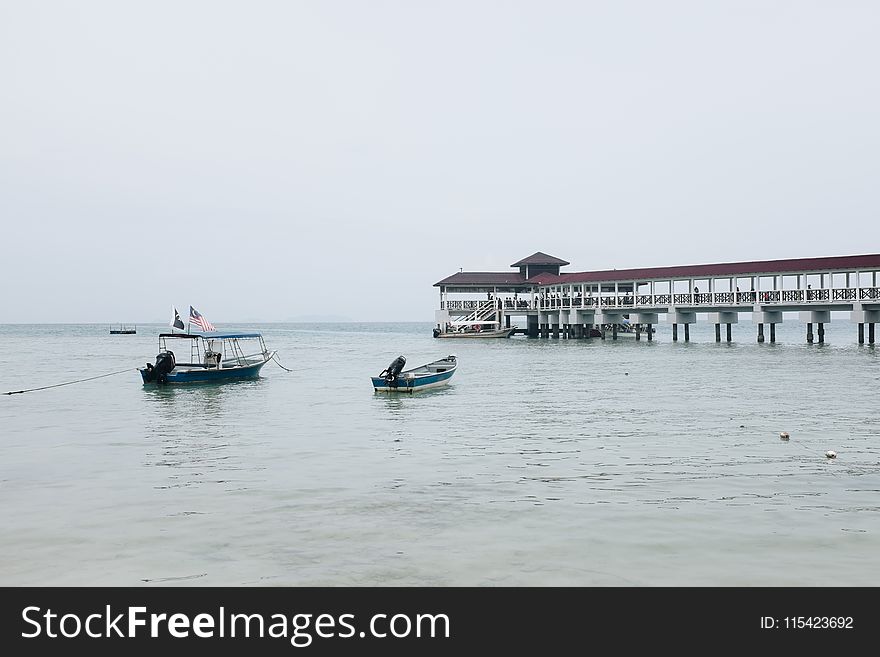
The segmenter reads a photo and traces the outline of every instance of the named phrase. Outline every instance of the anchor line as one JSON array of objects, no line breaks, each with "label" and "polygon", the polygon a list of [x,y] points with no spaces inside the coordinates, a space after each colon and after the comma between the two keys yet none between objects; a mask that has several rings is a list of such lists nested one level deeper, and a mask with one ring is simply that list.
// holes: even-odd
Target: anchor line
[{"label": "anchor line", "polygon": [[135,367],[119,371],[86,378],[73,381],[28,389],[27,389],[2,393],[6,395],[21,394],[29,392],[49,389],[93,380],[103,378],[137,370],[139,368]]},{"label": "anchor line", "polygon": [[276,364],[284,370],[288,372],[306,371],[304,370],[306,369],[295,370],[287,368],[283,365],[280,362],[277,358],[277,354],[273,354],[272,359],[272,360],[276,362]]}]

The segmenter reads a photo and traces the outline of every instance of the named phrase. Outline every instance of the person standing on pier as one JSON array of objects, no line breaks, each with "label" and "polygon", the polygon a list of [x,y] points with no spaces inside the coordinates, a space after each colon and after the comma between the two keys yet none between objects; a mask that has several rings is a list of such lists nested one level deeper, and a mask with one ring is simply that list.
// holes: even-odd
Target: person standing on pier
[{"label": "person standing on pier", "polygon": [[696,286],[694,286],[693,290],[694,300],[694,304],[699,303],[698,297],[699,293],[699,288]]}]

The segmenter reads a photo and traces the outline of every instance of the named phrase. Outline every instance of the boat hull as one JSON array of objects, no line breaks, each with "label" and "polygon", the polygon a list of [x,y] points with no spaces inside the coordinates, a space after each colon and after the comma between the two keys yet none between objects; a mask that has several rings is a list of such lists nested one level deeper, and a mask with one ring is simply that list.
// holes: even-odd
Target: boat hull
[{"label": "boat hull", "polygon": [[516,331],[516,327],[513,327],[505,329],[488,331],[482,331],[458,332],[454,331],[438,333],[435,337],[440,338],[460,338],[464,339],[473,338],[509,338]]},{"label": "boat hull", "polygon": [[398,377],[396,381],[396,385],[390,385],[383,377],[372,377],[372,384],[376,392],[413,392],[430,389],[446,385],[455,372],[455,368],[447,371],[414,377],[410,379],[402,377]]},{"label": "boat hull", "polygon": [[[167,384],[205,383],[216,382],[223,382],[235,380],[254,378],[258,377],[261,369],[268,360],[251,365],[219,369],[215,368],[199,368],[177,367],[167,374]],[[145,385],[165,385],[166,383],[159,384],[155,381],[147,381],[147,369],[138,367]]]}]

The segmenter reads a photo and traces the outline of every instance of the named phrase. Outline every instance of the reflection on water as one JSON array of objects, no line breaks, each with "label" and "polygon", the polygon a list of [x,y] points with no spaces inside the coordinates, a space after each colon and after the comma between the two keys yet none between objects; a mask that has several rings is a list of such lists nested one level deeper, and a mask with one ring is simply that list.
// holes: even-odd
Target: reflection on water
[{"label": "reflection on water", "polygon": [[233,420],[240,406],[241,396],[257,391],[263,380],[259,379],[184,385],[144,386],[144,394],[148,402],[156,411],[155,420],[146,427],[145,436],[148,449],[145,455],[145,465],[168,469],[168,484],[158,488],[164,488],[210,484],[228,484],[236,479],[236,473],[245,469],[241,456],[241,446],[232,445],[225,430]]}]

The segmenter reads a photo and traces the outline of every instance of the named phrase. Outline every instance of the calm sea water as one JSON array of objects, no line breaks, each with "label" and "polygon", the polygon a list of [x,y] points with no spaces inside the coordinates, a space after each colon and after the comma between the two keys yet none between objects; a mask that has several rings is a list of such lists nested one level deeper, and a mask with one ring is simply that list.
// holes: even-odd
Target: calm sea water
[{"label": "calm sea water", "polygon": [[[0,585],[578,585],[591,586],[716,585],[880,585],[880,347],[857,346],[855,326],[836,321],[827,328],[827,345],[803,345],[803,325],[792,321],[779,327],[777,344],[756,344],[753,324],[734,326],[734,344],[715,344],[712,325],[694,327],[691,343],[672,343],[669,326],[659,327],[656,342],[532,340],[435,340],[429,324],[304,324],[221,327],[260,329],[291,374],[270,363],[258,381],[162,389],[143,388],[137,371],[43,391],[0,398]],[[106,325],[0,326],[0,392],[47,385],[135,367],[155,358],[157,326],[139,326],[137,335],[110,336]],[[448,387],[407,397],[373,393],[369,379],[402,353],[412,367],[448,354],[459,356],[459,370]]]}]

